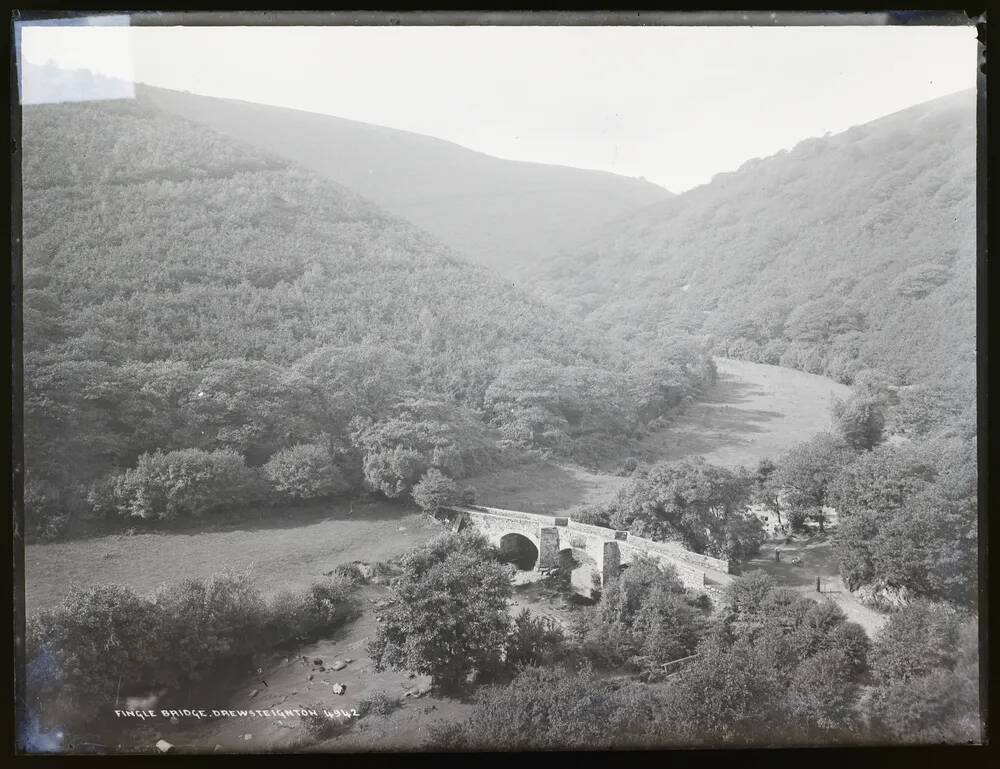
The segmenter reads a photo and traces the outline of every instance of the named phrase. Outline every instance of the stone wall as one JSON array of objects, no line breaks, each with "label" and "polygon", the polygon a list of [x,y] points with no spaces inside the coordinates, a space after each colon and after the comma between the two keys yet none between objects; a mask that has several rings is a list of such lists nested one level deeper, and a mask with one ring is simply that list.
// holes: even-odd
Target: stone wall
[{"label": "stone wall", "polygon": [[686,586],[702,589],[716,589],[732,580],[727,575],[732,571],[728,561],[694,553],[674,543],[663,543],[635,536],[627,532],[576,522],[566,517],[548,516],[476,505],[449,507],[451,513],[463,517],[477,526],[493,544],[498,544],[503,535],[514,533],[524,536],[534,544],[539,554],[536,569],[547,569],[558,565],[560,551],[570,548],[583,550],[595,560],[598,572],[605,580],[618,573],[621,564],[627,564],[636,555],[645,555],[662,564],[672,566]]}]

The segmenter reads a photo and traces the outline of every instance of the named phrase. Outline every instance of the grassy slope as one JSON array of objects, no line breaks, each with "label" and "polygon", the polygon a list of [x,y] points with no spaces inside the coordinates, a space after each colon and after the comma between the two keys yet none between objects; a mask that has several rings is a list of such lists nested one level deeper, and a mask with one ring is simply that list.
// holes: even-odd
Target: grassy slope
[{"label": "grassy slope", "polygon": [[[540,286],[554,300],[597,324],[644,340],[685,329],[713,334],[731,354],[837,376],[853,368],[874,367],[895,375],[902,383],[955,373],[971,377],[975,346],[975,93],[966,91],[923,104],[833,136],[805,140],[789,152],[747,162],[736,172],[717,175],[710,183],[627,216],[606,227],[597,239],[541,266]],[[865,318],[859,328],[827,329],[820,316],[852,306]],[[918,291],[913,271],[924,268],[939,272]],[[811,301],[817,303],[794,323],[793,313]],[[781,356],[796,343],[807,352]]]},{"label": "grassy slope", "polygon": [[333,180],[422,227],[468,257],[515,277],[523,266],[570,245],[623,213],[669,197],[670,193],[651,183],[603,172],[499,159],[433,137],[313,113],[140,86],[137,90],[142,100],[282,157]]},{"label": "grassy slope", "polygon": [[28,613],[57,603],[72,587],[108,583],[126,584],[143,593],[151,592],[163,583],[208,576],[224,568],[252,568],[256,582],[265,594],[305,587],[339,564],[359,560],[371,562],[388,559],[441,533],[441,529],[410,508],[388,503],[356,504],[340,503],[267,512],[267,520],[260,524],[251,517],[238,523],[181,532],[140,533],[130,536],[119,534],[72,541],[29,545],[26,549],[26,601]]}]

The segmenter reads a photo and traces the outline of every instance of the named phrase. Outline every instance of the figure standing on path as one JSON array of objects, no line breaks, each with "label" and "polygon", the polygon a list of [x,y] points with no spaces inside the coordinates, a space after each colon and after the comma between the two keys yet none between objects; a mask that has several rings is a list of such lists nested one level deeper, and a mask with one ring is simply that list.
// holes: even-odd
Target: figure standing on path
[{"label": "figure standing on path", "polygon": [[780,562],[780,550],[777,548],[775,548],[775,560],[776,562]]},{"label": "figure standing on path", "polygon": [[821,592],[821,585],[820,578],[821,577],[817,576],[816,581],[816,590],[818,593]]}]

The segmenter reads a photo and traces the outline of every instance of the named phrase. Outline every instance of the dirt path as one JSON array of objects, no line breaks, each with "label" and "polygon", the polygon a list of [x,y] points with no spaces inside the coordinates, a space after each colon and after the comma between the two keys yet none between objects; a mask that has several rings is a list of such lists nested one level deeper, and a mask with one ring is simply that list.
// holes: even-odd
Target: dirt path
[{"label": "dirt path", "polygon": [[[819,600],[829,598],[839,605],[850,620],[859,623],[871,637],[889,619],[887,615],[861,604],[843,583],[838,571],[836,555],[833,547],[832,533],[821,534],[799,535],[790,543],[783,537],[770,540],[762,547],[759,556],[744,566],[744,571],[760,569],[772,575],[782,587],[789,587],[802,592],[809,597]],[[780,561],[775,561],[775,549],[780,550]],[[817,576],[820,581],[820,592],[815,591]]]}]

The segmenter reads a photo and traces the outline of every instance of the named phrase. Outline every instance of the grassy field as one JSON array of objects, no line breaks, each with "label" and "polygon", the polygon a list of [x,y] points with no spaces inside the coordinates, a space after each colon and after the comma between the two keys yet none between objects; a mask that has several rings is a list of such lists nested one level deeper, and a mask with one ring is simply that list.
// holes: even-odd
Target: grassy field
[{"label": "grassy field", "polygon": [[753,466],[764,457],[776,458],[797,443],[831,427],[830,406],[834,397],[845,399],[851,389],[824,377],[780,367],[716,357],[719,376],[717,384],[705,398],[693,405],[668,429],[651,434],[642,442],[640,459],[647,461],[675,460],[699,454],[712,464]]},{"label": "grassy field", "polygon": [[389,503],[347,503],[272,511],[270,518],[225,525],[208,531],[144,533],[132,535],[113,535],[73,541],[29,545],[26,550],[26,607],[28,612],[55,604],[74,586],[86,586],[103,583],[125,583],[140,592],[151,592],[162,583],[178,581],[187,577],[204,577],[224,568],[252,568],[256,582],[264,593],[304,587],[338,564],[355,560],[376,561],[392,557],[444,531],[412,508]]}]

